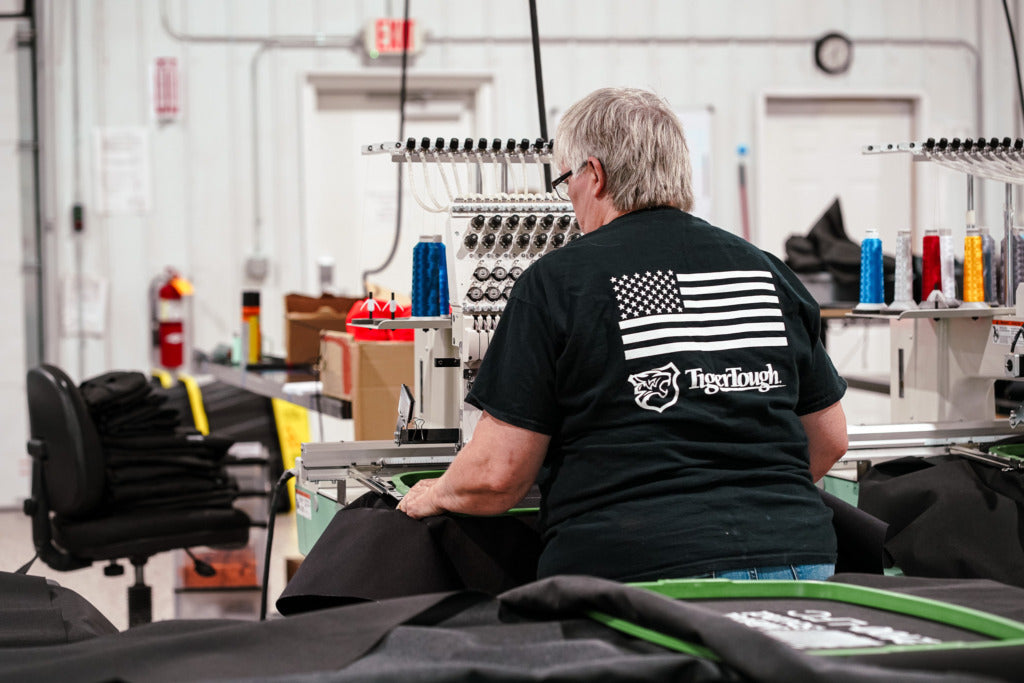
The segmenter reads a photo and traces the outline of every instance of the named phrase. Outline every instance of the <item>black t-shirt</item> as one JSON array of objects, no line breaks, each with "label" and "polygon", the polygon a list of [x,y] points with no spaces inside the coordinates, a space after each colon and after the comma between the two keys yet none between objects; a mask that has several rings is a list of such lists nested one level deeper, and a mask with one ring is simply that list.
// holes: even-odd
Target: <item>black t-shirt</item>
[{"label": "black t-shirt", "polygon": [[553,436],[539,479],[543,498],[541,522],[545,544],[538,575],[581,573],[628,581],[679,577],[743,567],[835,562],[835,541],[829,514],[811,480],[806,436],[798,417],[834,405],[846,389],[820,342],[818,306],[786,265],[741,239],[677,209],[659,208],[629,213],[536,261],[517,281],[466,401],[510,424]]}]

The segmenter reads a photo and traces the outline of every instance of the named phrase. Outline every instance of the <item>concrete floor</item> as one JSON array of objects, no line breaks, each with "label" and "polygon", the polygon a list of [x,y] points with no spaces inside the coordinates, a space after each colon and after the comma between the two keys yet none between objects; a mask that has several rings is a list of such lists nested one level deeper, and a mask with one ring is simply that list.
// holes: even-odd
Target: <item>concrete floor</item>
[{"label": "concrete floor", "polygon": [[[172,551],[152,556],[145,568],[145,582],[152,587],[153,619],[157,622],[181,617],[196,618],[207,617],[258,618],[258,594],[231,595],[220,592],[175,594],[179,583],[177,568],[190,561],[183,551]],[[51,569],[37,559],[28,573],[34,576],[42,576],[78,593],[98,609],[120,630],[128,628],[127,589],[134,581],[134,571],[130,563],[124,562],[125,574],[117,577],[106,577],[103,572],[104,563],[97,563],[89,567],[69,572],[59,572]],[[0,510],[0,571],[14,572],[34,555],[30,521],[20,510]],[[286,584],[286,567],[288,558],[299,559],[294,512],[278,515],[275,526],[268,592],[268,615],[275,616],[274,603]],[[260,568],[264,560],[262,555],[257,558]]]}]

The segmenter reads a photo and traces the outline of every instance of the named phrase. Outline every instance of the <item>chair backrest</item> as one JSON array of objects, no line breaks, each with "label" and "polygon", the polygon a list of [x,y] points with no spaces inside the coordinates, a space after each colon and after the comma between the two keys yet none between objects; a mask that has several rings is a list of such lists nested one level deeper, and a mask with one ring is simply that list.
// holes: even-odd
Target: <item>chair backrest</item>
[{"label": "chair backrest", "polygon": [[71,516],[86,515],[97,505],[103,495],[105,480],[105,467],[104,456],[96,429],[77,387],[65,373],[55,366],[44,364],[29,371],[27,377],[27,391],[31,439],[42,444],[44,452],[42,470],[50,509],[59,514]]}]

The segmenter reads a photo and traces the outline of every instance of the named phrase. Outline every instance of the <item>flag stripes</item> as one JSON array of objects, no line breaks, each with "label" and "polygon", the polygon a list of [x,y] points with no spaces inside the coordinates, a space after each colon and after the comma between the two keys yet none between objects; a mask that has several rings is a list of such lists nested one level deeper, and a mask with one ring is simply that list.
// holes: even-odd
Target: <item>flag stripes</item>
[{"label": "flag stripes", "polygon": [[786,329],[773,277],[770,271],[742,270],[677,274],[670,270],[629,274],[611,279],[621,318],[619,324],[627,360],[690,351],[718,351],[735,349],[788,346]]}]

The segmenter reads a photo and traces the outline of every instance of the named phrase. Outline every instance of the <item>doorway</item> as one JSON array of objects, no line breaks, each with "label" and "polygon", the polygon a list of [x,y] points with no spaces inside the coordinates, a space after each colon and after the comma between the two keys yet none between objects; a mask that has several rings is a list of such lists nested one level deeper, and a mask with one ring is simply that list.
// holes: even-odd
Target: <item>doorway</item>
[{"label": "doorway", "polygon": [[[399,127],[398,75],[357,74],[311,74],[307,79],[306,111],[304,116],[305,230],[305,262],[310,265],[327,256],[335,262],[334,290],[342,294],[363,295],[362,274],[385,264],[394,244],[399,169],[406,165],[393,163],[388,154],[362,155],[362,146],[397,140]],[[491,75],[418,74],[407,79],[405,138],[471,138],[491,128],[490,105]],[[411,289],[412,252],[421,235],[444,234],[447,213],[429,213],[418,206],[407,178],[403,178],[401,234],[389,265],[368,277],[369,281],[388,290],[408,295]],[[419,163],[409,170],[418,173],[413,180],[421,200],[426,194]],[[446,191],[435,174],[432,188],[435,198],[447,200]],[[308,291],[315,291],[319,284],[310,279],[305,283]]]}]

